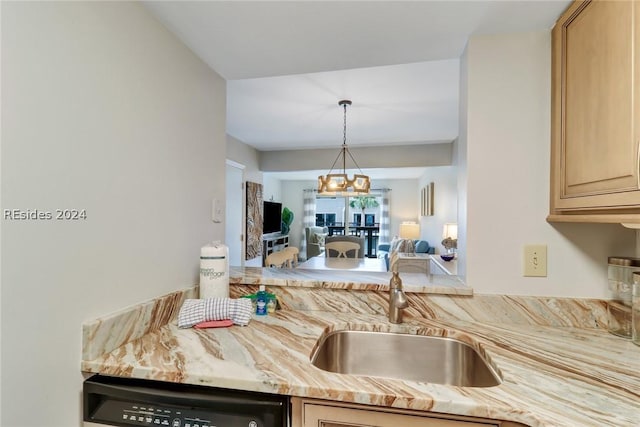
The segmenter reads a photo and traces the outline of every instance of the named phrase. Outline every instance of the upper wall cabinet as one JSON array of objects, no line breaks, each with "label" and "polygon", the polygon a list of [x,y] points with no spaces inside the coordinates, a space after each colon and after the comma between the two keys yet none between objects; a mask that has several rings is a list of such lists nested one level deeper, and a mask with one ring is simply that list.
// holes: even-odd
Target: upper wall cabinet
[{"label": "upper wall cabinet", "polygon": [[639,171],[640,111],[640,1],[593,1],[575,1],[560,18],[552,31],[552,105],[551,206],[548,221],[605,222],[640,222],[640,175]]}]

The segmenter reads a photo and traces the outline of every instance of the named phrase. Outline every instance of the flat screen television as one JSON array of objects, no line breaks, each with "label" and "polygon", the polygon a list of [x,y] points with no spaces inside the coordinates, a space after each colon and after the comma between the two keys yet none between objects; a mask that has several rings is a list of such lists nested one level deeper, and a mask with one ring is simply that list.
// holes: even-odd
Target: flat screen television
[{"label": "flat screen television", "polygon": [[282,203],[267,201],[263,201],[263,234],[277,233],[281,232],[282,210]]}]

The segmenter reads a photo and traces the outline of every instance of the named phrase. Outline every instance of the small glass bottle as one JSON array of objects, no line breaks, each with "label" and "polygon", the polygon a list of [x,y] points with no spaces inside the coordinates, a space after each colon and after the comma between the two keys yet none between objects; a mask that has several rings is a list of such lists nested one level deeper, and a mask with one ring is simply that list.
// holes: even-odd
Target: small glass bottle
[{"label": "small glass bottle", "polygon": [[632,306],[632,323],[631,327],[632,331],[632,342],[640,347],[640,272],[633,274]]},{"label": "small glass bottle", "polygon": [[267,293],[268,300],[267,303],[267,311],[270,315],[270,313],[274,313],[276,310],[277,304],[277,300],[275,295],[271,293]]}]

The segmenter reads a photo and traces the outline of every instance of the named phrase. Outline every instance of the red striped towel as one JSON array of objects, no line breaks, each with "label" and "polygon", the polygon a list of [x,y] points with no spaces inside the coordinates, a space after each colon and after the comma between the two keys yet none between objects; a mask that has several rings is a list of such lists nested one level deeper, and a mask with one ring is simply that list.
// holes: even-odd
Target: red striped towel
[{"label": "red striped towel", "polygon": [[235,299],[227,298],[210,298],[206,299],[186,299],[180,310],[178,318],[178,326],[181,328],[188,328],[205,321],[231,319],[235,325],[247,326],[251,319],[252,311],[252,304],[250,300],[246,298]]}]

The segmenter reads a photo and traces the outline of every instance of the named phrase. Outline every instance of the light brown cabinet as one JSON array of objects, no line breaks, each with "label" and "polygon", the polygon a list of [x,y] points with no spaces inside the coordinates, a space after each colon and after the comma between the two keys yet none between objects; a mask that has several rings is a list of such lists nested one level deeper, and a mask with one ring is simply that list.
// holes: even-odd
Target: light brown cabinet
[{"label": "light brown cabinet", "polygon": [[552,102],[551,209],[549,220],[592,222],[640,222],[640,168],[639,164],[640,122],[640,1],[610,1],[575,1],[560,18],[552,31]]},{"label": "light brown cabinet", "polygon": [[511,427],[521,427],[525,425],[519,423],[460,416],[451,416],[426,412],[341,403],[294,397],[292,401],[292,427],[433,427],[486,427],[490,426]]}]

